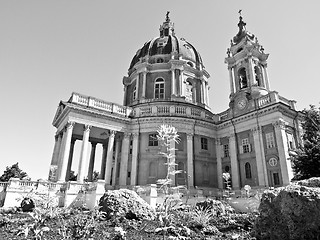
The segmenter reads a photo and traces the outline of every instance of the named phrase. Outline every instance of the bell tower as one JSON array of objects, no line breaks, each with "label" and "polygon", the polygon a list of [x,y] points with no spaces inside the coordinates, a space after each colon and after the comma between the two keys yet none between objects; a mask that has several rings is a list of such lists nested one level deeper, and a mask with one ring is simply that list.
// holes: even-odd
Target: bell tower
[{"label": "bell tower", "polygon": [[239,111],[246,107],[248,101],[258,98],[269,93],[270,91],[270,86],[267,71],[267,61],[269,54],[264,53],[264,48],[258,41],[258,39],[251,33],[246,30],[246,24],[243,20],[240,9],[239,14],[240,14],[238,26],[239,30],[238,32],[231,41],[231,46],[227,50],[227,57],[225,58],[225,62],[228,66],[230,82],[230,107],[237,106]]}]

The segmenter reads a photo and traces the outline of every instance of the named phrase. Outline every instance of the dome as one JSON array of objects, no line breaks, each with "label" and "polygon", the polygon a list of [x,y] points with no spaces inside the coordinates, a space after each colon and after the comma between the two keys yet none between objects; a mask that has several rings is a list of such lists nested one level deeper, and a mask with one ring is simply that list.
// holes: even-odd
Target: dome
[{"label": "dome", "polygon": [[178,38],[174,31],[174,26],[167,14],[166,20],[160,27],[160,36],[153,39],[145,43],[137,52],[133,58],[130,65],[129,70],[133,68],[137,63],[142,62],[142,59],[162,55],[175,54],[180,57],[179,59],[185,60],[190,66],[200,70],[202,68],[204,68],[200,55],[194,47],[194,46],[187,41],[183,38]]}]

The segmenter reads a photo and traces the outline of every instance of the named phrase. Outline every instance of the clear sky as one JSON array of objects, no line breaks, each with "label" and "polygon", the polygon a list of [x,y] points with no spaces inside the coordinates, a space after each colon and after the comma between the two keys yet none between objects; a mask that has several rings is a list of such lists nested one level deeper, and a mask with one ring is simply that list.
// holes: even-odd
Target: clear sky
[{"label": "clear sky", "polygon": [[18,162],[20,166],[34,180],[47,177],[54,144],[55,128],[51,125],[59,100],[67,100],[73,91],[122,104],[123,95],[122,78],[126,75],[131,60],[135,53],[147,41],[159,35],[159,27],[165,19],[166,12],[170,11],[171,21],[175,23],[175,32],[178,37],[183,37],[195,47],[201,55],[206,69],[210,74],[210,106],[215,113],[228,109],[229,84],[228,72],[224,61],[226,50],[230,45],[230,39],[237,34],[238,12],[241,8],[243,19],[247,24],[247,30],[256,35],[268,54],[269,52],[268,70],[271,88],[287,98],[296,100],[298,109],[306,108],[311,104],[318,105],[320,81],[319,73],[320,39],[320,0],[308,1],[277,0],[261,1],[253,0],[231,1],[203,0],[199,1],[179,0],[129,0],[104,0],[0,0],[0,90],[1,94],[0,176],[6,167]]}]

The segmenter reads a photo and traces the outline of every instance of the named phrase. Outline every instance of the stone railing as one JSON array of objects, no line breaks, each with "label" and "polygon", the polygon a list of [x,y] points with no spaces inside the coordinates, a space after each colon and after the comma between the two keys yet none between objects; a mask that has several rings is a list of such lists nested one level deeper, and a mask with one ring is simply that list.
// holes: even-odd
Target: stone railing
[{"label": "stone railing", "polygon": [[89,107],[100,110],[110,113],[113,113],[118,114],[125,117],[129,117],[131,115],[132,109],[131,107],[124,106],[117,104],[109,102],[103,100],[88,96],[77,93],[72,93],[72,95],[69,101],[69,102],[74,103],[75,103]]},{"label": "stone railing", "polygon": [[139,106],[134,108],[133,115],[136,117],[158,116],[168,115],[169,116],[184,116],[189,118],[193,118],[200,119],[213,122],[213,114],[211,114],[207,111],[196,107],[179,105],[170,105],[162,104],[164,105],[152,106]]},{"label": "stone railing", "polygon": [[271,92],[267,95],[263,96],[258,99],[257,98],[257,103],[259,108],[275,103],[280,102],[291,107],[293,109],[295,109],[295,101],[291,100],[289,100],[279,95],[278,92],[274,91],[272,92]]}]

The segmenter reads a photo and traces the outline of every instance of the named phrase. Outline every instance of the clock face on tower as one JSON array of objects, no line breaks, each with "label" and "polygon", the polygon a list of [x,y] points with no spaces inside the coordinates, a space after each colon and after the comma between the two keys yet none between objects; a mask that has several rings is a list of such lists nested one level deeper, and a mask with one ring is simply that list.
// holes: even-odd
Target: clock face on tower
[{"label": "clock face on tower", "polygon": [[247,103],[247,100],[244,98],[242,98],[238,100],[236,104],[237,108],[241,110],[242,110],[246,107]]}]

